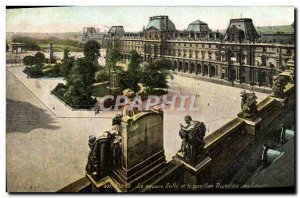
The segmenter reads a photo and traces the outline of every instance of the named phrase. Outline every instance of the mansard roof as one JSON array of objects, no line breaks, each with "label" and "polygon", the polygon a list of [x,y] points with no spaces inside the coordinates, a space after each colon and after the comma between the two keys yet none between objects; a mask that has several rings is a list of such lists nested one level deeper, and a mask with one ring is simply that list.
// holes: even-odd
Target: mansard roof
[{"label": "mansard roof", "polygon": [[150,20],[146,28],[146,30],[151,29],[149,28],[154,28],[160,31],[175,31],[176,29],[174,23],[170,20],[169,20],[167,16],[153,16],[155,17],[150,17]]},{"label": "mansard roof", "polygon": [[193,22],[188,25],[187,31],[201,32],[205,32],[209,31],[209,29],[207,23],[204,22],[199,20],[197,20]]}]

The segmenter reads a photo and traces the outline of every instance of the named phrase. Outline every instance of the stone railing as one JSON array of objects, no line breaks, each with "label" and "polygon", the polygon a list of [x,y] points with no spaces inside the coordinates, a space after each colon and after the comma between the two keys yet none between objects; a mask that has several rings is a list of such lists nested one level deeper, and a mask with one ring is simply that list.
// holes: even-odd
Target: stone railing
[{"label": "stone railing", "polygon": [[227,146],[238,136],[243,133],[244,133],[244,127],[245,121],[241,119],[237,118],[235,118],[218,129],[214,132],[204,138],[205,144],[204,151],[211,157],[213,157],[219,154]]},{"label": "stone railing", "polygon": [[285,108],[285,106],[294,103],[294,100],[292,100],[294,97],[294,85],[288,84],[285,90],[284,94],[286,98],[288,104],[280,105],[281,101],[271,96],[267,97],[259,103],[257,105],[259,121],[253,123],[243,119],[239,118],[235,118],[218,129],[204,138],[205,144],[204,151],[207,156],[213,157],[219,154],[224,149],[241,134],[246,133],[253,135],[260,131],[260,132],[268,126]]}]

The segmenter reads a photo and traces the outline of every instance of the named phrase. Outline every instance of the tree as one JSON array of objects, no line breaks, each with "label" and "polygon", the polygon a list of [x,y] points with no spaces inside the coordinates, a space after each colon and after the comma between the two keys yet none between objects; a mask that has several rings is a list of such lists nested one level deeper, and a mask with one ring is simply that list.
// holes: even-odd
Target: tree
[{"label": "tree", "polygon": [[66,80],[69,74],[70,74],[71,70],[75,63],[75,58],[73,57],[69,57],[69,51],[68,49],[64,49],[64,54],[63,61],[60,72],[63,77],[64,75],[64,77]]},{"label": "tree", "polygon": [[160,59],[162,60],[158,60],[151,64],[145,65],[145,67],[143,69],[141,80],[141,81],[148,89],[152,90],[156,88],[162,89],[167,88],[168,88],[167,79],[169,78],[173,78],[171,71],[172,65],[169,60],[164,59]]},{"label": "tree", "polygon": [[67,80],[66,89],[64,96],[65,100],[69,102],[73,107],[78,108],[86,108],[86,107],[91,105],[91,97],[90,92],[91,94],[89,87],[85,85],[87,84],[82,83],[83,77],[78,66],[77,65],[72,68],[72,71],[69,76]]},{"label": "tree", "polygon": [[94,64],[98,64],[98,58],[100,57],[100,53],[99,50],[101,49],[100,45],[97,41],[91,40],[89,41],[88,42],[84,44],[83,48],[84,56],[88,59],[86,60],[91,60],[89,61],[96,63]]},{"label": "tree", "polygon": [[[94,82],[96,69],[98,65],[98,59],[100,56],[100,51],[99,53],[100,48],[101,48],[99,43],[93,40],[91,40],[84,44],[84,50],[83,48],[85,58],[84,59],[86,67],[84,73],[90,76],[87,78],[92,79],[92,82]],[[79,61],[81,61],[80,59]]]},{"label": "tree", "polygon": [[134,50],[130,52],[130,55],[128,67],[129,77],[130,77],[132,81],[131,86],[132,90],[136,92],[139,90],[139,86],[137,85],[139,82],[141,78],[142,77],[138,74],[141,72],[140,62],[141,64],[139,53],[138,55],[137,51]]},{"label": "tree", "polygon": [[64,52],[63,61],[64,61],[70,58],[69,57],[70,52],[68,48],[66,48],[65,50],[64,48]]},{"label": "tree", "polygon": [[10,51],[9,50],[9,47],[7,43],[6,44],[6,52]]},{"label": "tree", "polygon": [[35,63],[35,57],[34,57],[30,55],[29,56],[25,56],[23,59],[23,63],[24,65],[33,66]]},{"label": "tree", "polygon": [[63,75],[66,80],[71,71],[73,66],[74,66],[75,62],[75,58],[73,57],[71,57],[67,59],[64,59],[64,60],[60,71],[62,75],[62,77]]},{"label": "tree", "polygon": [[93,105],[93,101],[91,97],[91,86],[94,79],[90,79],[91,77],[86,69],[90,64],[91,62],[87,60],[85,59],[87,58],[80,58],[76,60],[75,64],[72,68],[70,74],[68,75],[66,87],[66,91],[64,95],[64,97],[73,107],[80,108],[85,108],[90,107]]},{"label": "tree", "polygon": [[108,72],[109,84],[110,94],[111,92],[111,81],[110,83],[111,77],[111,71],[116,69],[116,64],[119,59],[120,59],[121,55],[119,51],[115,49],[109,49],[107,52],[105,64],[107,65],[105,65],[106,67]]},{"label": "tree", "polygon": [[[95,79],[95,77],[94,79],[95,69],[92,63],[84,57],[82,58],[78,58],[76,61],[75,66],[77,66],[75,71],[79,72],[82,76],[82,83],[86,86],[90,86],[94,83]],[[74,70],[71,70],[71,74],[72,72]],[[93,75],[90,74],[92,73]]]},{"label": "tree", "polygon": [[44,62],[45,64],[46,59],[44,54],[40,52],[37,52],[34,57],[35,61],[35,67],[41,69],[42,69]]}]

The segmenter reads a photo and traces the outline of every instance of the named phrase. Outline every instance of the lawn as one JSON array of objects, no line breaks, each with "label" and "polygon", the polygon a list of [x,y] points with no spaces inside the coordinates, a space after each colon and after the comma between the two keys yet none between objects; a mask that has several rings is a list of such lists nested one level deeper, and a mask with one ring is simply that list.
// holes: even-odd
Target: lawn
[{"label": "lawn", "polygon": [[110,92],[109,88],[105,87],[107,86],[102,84],[98,84],[91,87],[92,96],[99,97],[103,97],[110,94]]},{"label": "lawn", "polygon": [[[56,52],[63,52],[65,48],[69,49],[70,52],[82,52],[83,50],[84,49],[79,47],[67,45],[57,44],[53,44],[53,51]],[[48,48],[48,44],[39,44],[39,45],[43,50],[47,50]]]}]

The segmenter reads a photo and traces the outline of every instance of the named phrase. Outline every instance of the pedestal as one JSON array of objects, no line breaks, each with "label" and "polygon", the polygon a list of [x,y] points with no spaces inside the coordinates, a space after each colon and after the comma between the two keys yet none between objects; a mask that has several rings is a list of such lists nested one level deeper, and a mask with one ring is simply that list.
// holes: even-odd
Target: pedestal
[{"label": "pedestal", "polygon": [[274,96],[274,99],[278,102],[279,106],[283,108],[287,106],[288,98],[287,97],[285,98],[280,99],[282,98],[275,98]]},{"label": "pedestal", "polygon": [[148,112],[141,112],[131,117],[126,115],[122,117],[121,131],[122,137],[122,153],[121,166],[114,169],[112,177],[120,184],[120,187],[123,192],[129,192],[136,191],[139,186],[147,184],[151,180],[159,175],[165,168],[166,163],[163,144],[163,112],[150,111]]},{"label": "pedestal", "polygon": [[178,154],[172,159],[176,161],[177,161],[183,164],[184,164],[185,171],[184,172],[184,183],[187,184],[193,185],[200,184],[203,179],[205,179],[202,175],[203,171],[209,166],[212,160],[209,156],[205,158],[195,165],[192,165],[185,161],[181,159],[180,158]]},{"label": "pedestal", "polygon": [[240,118],[243,119],[245,122],[245,129],[246,133],[250,134],[251,135],[255,135],[256,133],[260,128],[260,125],[262,120],[260,117],[258,118],[254,121],[251,121],[246,119]]}]

